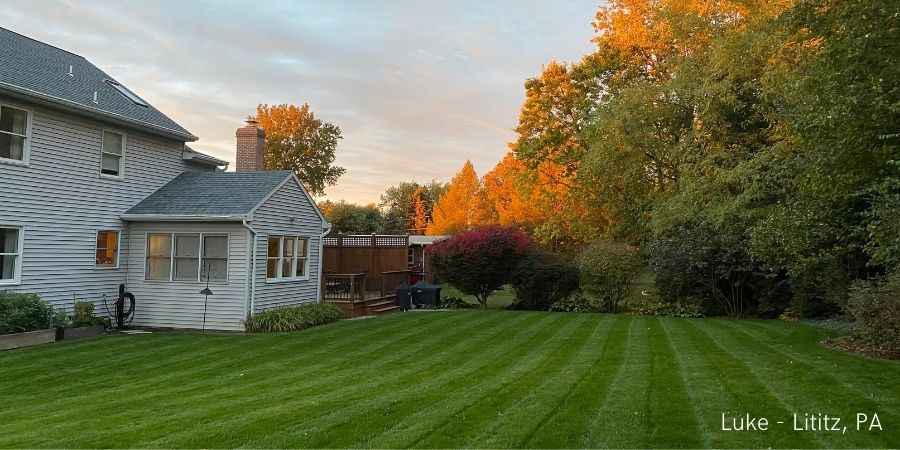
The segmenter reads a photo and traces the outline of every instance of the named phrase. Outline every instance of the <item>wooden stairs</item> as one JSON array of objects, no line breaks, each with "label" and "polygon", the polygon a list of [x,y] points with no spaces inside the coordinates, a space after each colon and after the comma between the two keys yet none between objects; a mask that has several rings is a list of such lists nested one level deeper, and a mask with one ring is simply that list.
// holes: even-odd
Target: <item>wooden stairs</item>
[{"label": "wooden stairs", "polygon": [[390,296],[382,297],[377,297],[371,298],[364,300],[352,300],[324,299],[325,302],[331,303],[336,305],[342,309],[347,318],[352,318],[366,316],[376,316],[400,311],[400,307],[396,303],[395,296]]}]

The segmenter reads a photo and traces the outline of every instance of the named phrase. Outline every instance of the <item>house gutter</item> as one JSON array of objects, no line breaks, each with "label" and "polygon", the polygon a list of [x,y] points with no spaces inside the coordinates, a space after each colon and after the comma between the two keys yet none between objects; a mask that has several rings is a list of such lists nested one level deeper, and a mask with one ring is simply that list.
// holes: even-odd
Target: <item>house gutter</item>
[{"label": "house gutter", "polygon": [[246,224],[247,215],[243,214],[233,215],[176,215],[154,214],[122,214],[120,219],[127,221],[158,221],[181,222],[216,221],[244,221]]},{"label": "house gutter", "polygon": [[318,267],[319,277],[316,290],[317,292],[317,297],[316,301],[321,303],[322,299],[322,286],[323,282],[322,278],[323,270],[322,263],[323,265],[323,257],[324,237],[331,232],[332,228],[332,223],[324,222],[328,225],[320,236],[319,241]]},{"label": "house gutter", "polygon": [[242,222],[243,226],[250,231],[252,247],[250,253],[251,262],[247,265],[251,267],[250,271],[251,273],[247,285],[248,316],[254,312],[255,308],[255,299],[257,270],[257,232],[248,222],[245,217]]}]

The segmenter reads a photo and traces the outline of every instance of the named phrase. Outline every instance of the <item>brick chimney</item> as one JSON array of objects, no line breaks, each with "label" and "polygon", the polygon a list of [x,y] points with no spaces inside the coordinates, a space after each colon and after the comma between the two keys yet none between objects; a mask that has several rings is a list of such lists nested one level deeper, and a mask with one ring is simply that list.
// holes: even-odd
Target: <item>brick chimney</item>
[{"label": "brick chimney", "polygon": [[249,118],[246,122],[246,126],[236,129],[236,161],[235,170],[238,172],[261,171],[265,170],[264,156],[265,152],[265,134],[263,130],[258,127],[258,122],[253,118]]}]

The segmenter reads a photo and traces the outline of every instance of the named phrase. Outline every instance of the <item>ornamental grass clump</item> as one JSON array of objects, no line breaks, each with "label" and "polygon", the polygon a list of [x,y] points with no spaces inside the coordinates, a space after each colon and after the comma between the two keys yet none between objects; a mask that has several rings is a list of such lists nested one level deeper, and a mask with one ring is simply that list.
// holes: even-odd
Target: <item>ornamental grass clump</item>
[{"label": "ornamental grass clump", "polygon": [[296,331],[333,322],[345,318],[344,314],[340,308],[330,303],[311,303],[298,306],[284,307],[266,310],[250,317],[244,323],[246,333],[266,333]]}]

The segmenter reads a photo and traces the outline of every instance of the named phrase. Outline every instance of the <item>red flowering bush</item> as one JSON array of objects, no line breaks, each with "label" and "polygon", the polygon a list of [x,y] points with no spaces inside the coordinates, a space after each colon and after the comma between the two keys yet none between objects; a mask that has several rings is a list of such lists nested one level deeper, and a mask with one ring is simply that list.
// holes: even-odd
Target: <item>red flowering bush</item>
[{"label": "red flowering bush", "polygon": [[493,225],[476,229],[458,236],[437,243],[429,248],[427,255],[430,267],[436,277],[451,284],[462,292],[476,297],[483,309],[490,294],[510,282],[513,273],[532,245],[527,235],[515,229]]}]

